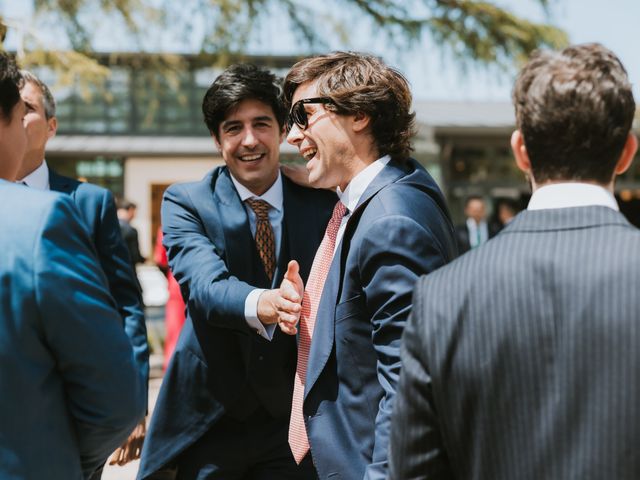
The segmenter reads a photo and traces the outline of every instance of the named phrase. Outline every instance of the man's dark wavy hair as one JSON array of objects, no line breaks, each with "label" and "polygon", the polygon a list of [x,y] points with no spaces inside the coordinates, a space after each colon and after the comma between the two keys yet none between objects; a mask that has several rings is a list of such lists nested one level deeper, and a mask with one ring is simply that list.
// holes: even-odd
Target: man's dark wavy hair
[{"label": "man's dark wavy hair", "polygon": [[217,77],[205,94],[202,105],[202,109],[205,123],[210,132],[219,140],[219,126],[233,109],[244,100],[251,99],[260,101],[271,107],[274,115],[281,129],[285,126],[286,111],[282,103],[281,87],[279,79],[269,71],[252,64],[237,64],[229,67]]},{"label": "man's dark wavy hair", "polygon": [[287,111],[291,108],[292,98],[297,88],[305,82],[316,81],[318,94],[331,99],[334,104],[326,104],[325,109],[344,115],[363,113],[371,118],[371,132],[377,148],[379,156],[388,155],[397,160],[404,160],[409,157],[412,150],[411,140],[415,133],[415,113],[411,112],[412,98],[408,82],[401,73],[385,64],[375,56],[352,52],[336,52],[304,59],[295,64],[285,78],[284,85],[284,101]]},{"label": "man's dark wavy hair", "polygon": [[613,52],[598,44],[585,44],[569,47],[559,52],[545,51],[535,52],[518,76],[513,93],[517,127],[522,133],[531,164],[533,176],[537,183],[558,180],[593,181],[604,184],[611,181],[616,164],[622,152],[632,125],[635,109],[635,104],[630,83],[625,68]]},{"label": "man's dark wavy hair", "polygon": [[13,57],[5,52],[0,52],[0,113],[4,121],[10,121],[13,109],[20,99],[20,91],[23,81],[22,77]]}]

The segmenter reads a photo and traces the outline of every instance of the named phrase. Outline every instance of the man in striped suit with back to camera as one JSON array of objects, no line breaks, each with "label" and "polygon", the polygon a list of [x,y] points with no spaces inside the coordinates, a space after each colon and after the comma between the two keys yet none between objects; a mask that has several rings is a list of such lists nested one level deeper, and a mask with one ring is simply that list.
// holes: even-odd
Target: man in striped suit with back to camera
[{"label": "man in striped suit with back to camera", "polygon": [[403,368],[394,412],[390,453],[390,479],[540,480],[603,479],[629,480],[640,478],[640,378],[637,371],[640,364],[640,295],[640,233],[621,214],[613,194],[615,177],[628,170],[638,146],[631,129],[636,106],[624,66],[612,52],[597,44],[585,44],[554,52],[535,53],[519,75],[513,93],[517,127],[510,141],[518,167],[529,176],[533,192],[528,208],[509,223],[499,236],[418,282],[414,295],[414,308],[403,338]]}]

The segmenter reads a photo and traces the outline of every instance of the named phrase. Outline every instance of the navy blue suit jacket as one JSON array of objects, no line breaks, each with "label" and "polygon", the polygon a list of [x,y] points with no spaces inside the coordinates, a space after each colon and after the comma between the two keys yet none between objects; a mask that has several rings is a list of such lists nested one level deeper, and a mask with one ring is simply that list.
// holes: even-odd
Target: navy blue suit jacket
[{"label": "navy blue suit jacket", "polygon": [[246,296],[255,288],[271,288],[279,285],[290,259],[299,260],[301,276],[307,278],[316,251],[337,198],[333,193],[299,187],[283,176],[283,198],[284,212],[281,248],[276,271],[270,284],[260,262],[246,212],[225,166],[211,172],[200,182],[173,185],[166,191],[162,207],[163,241],[168,253],[169,263],[187,304],[187,317],[160,392],[145,441],[138,478],[145,478],[173,460],[211,428],[223,414],[242,420],[260,404],[273,416],[288,422],[296,363],[295,337],[286,335],[277,329],[270,343],[248,327],[244,313]]},{"label": "navy blue suit jacket", "polygon": [[4,480],[23,479],[79,479],[88,477],[127,436],[145,413],[145,387],[136,367],[131,346],[122,328],[122,323],[108,290],[106,281],[77,210],[67,196],[33,189],[0,180],[0,335],[0,477]]},{"label": "navy blue suit jacket", "polygon": [[400,368],[400,340],[411,306],[411,295],[417,278],[438,268],[454,258],[456,254],[454,232],[442,194],[430,175],[415,161],[409,159],[405,165],[392,160],[376,177],[363,194],[347,224],[344,236],[332,263],[319,305],[308,365],[303,409],[314,462],[320,479],[384,479],[386,475],[391,412]]},{"label": "navy blue suit jacket", "polygon": [[149,354],[145,319],[140,295],[134,275],[129,262],[128,252],[121,236],[115,206],[112,195],[108,190],[92,184],[80,182],[74,179],[62,176],[50,169],[49,174],[50,189],[70,195],[79,211],[86,226],[88,234],[96,250],[101,267],[107,278],[110,292],[116,302],[117,308],[124,322],[124,329],[132,344],[138,368],[146,383],[149,375]]}]

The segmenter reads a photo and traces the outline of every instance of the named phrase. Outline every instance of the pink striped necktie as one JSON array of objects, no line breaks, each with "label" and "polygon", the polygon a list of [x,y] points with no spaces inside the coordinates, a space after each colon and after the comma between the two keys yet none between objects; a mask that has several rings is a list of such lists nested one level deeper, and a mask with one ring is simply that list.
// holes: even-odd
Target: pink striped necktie
[{"label": "pink striped necktie", "polygon": [[299,464],[308,452],[310,447],[305,425],[303,411],[303,403],[307,368],[312,336],[315,324],[318,307],[325,281],[329,271],[333,258],[337,234],[342,220],[347,209],[342,202],[338,201],[334,208],[332,216],[328,224],[322,241],[315,255],[303,297],[299,326],[299,338],[297,362],[288,439],[295,461]]}]

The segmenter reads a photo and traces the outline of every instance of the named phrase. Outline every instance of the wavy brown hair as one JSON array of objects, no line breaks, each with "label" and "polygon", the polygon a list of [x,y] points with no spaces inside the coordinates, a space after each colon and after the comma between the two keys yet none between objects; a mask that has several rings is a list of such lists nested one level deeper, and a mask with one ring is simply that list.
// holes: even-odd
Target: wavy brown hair
[{"label": "wavy brown hair", "polygon": [[371,55],[352,52],[334,52],[329,54],[315,56],[304,59],[295,64],[285,78],[284,87],[284,102],[288,111],[291,107],[291,102],[296,89],[305,82],[316,81],[319,95],[330,98],[334,104],[328,104],[324,107],[341,115],[366,114],[371,120],[370,130],[380,156],[389,155],[396,160],[405,160],[412,150],[411,140],[415,133],[415,113],[411,112],[412,97],[408,82],[401,73],[385,64],[378,58]]},{"label": "wavy brown hair", "polygon": [[613,52],[598,44],[584,44],[569,47],[559,52],[543,51],[535,52],[519,74],[513,93],[517,127],[522,133],[531,164],[534,179],[539,183],[556,180],[593,181],[604,184],[612,180],[615,166],[622,152],[633,121],[635,106],[632,90],[625,68]]}]

